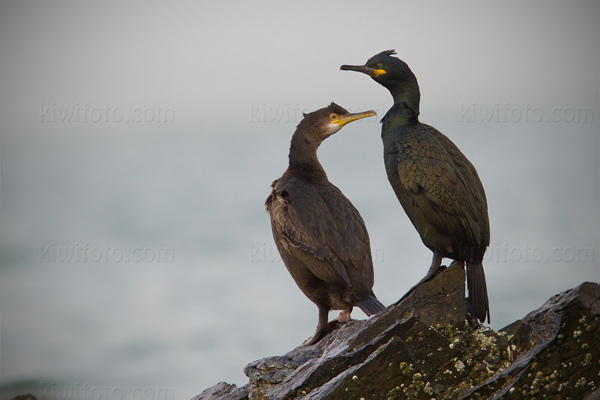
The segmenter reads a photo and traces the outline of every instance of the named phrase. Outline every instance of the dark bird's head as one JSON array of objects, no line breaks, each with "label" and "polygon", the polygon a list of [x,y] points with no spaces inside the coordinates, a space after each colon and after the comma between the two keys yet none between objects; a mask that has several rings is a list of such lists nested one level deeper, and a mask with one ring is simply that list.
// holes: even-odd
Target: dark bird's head
[{"label": "dark bird's head", "polygon": [[307,136],[311,136],[310,140],[314,140],[320,143],[325,139],[339,131],[344,126],[349,123],[366,117],[375,116],[376,112],[372,110],[358,113],[351,113],[342,107],[332,102],[329,106],[307,114],[303,114],[304,117],[297,127],[297,131],[306,132]]},{"label": "dark bird's head", "polygon": [[370,76],[377,82],[388,89],[393,96],[395,104],[404,103],[418,116],[419,111],[420,93],[418,83],[416,77],[406,63],[392,55],[396,54],[394,50],[387,50],[373,56],[363,65],[342,65],[339,69],[344,70],[361,72]]}]

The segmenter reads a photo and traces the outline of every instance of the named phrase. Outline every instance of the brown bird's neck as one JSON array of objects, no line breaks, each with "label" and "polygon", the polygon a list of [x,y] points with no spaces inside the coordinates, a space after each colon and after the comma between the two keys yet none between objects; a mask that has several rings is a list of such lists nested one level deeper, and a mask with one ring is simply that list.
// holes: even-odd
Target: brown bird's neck
[{"label": "brown bird's neck", "polygon": [[326,178],[326,174],[317,157],[317,150],[321,142],[312,135],[308,135],[304,132],[300,130],[297,130],[292,137],[289,156],[289,164],[288,171],[289,171],[295,174],[304,176],[308,178],[317,179]]}]

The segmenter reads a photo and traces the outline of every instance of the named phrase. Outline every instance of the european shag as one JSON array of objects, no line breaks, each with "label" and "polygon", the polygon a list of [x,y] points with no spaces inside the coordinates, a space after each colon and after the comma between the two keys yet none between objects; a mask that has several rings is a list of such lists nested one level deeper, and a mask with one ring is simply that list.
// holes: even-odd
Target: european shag
[{"label": "european shag", "polygon": [[373,294],[374,275],[369,237],[365,224],[358,211],[337,187],[330,183],[324,170],[317,157],[317,150],[322,141],[337,132],[346,124],[359,119],[377,115],[374,111],[352,114],[334,103],[329,106],[305,115],[292,137],[289,155],[289,165],[283,176],[272,183],[272,191],[266,200],[265,207],[270,216],[274,240],[284,263],[301,291],[318,307],[319,314],[316,332],[304,345],[314,344],[327,334],[329,329],[328,314],[330,310],[343,310],[331,324],[347,322],[355,305],[370,316],[386,307]]},{"label": "european shag", "polygon": [[418,285],[430,279],[443,269],[441,262],[444,257],[466,263],[470,312],[481,321],[490,320],[488,296],[482,260],[490,239],[490,232],[486,198],[483,186],[474,167],[452,141],[433,127],[419,122],[420,91],[416,77],[406,63],[393,56],[395,50],[388,50],[374,56],[361,66],[342,65],[340,69],[365,73],[390,91],[395,103],[382,120],[382,138],[384,146],[384,160],[388,177],[397,197],[425,245],[433,251],[433,259],[428,273],[409,293]]}]

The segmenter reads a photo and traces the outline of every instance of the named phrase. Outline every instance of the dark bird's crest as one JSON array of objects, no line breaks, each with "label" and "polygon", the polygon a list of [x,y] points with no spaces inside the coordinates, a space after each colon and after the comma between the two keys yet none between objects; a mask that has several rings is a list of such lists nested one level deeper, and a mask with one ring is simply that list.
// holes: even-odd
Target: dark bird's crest
[{"label": "dark bird's crest", "polygon": [[382,134],[386,172],[397,197],[425,245],[434,253],[430,268],[426,276],[403,297],[442,270],[441,263],[443,258],[451,258],[466,265],[468,300],[471,312],[480,322],[490,321],[487,287],[482,262],[490,240],[489,218],[484,188],[474,167],[451,140],[434,128],[419,122],[420,91],[416,77],[405,62],[391,55],[397,54],[394,50],[387,50],[373,56],[363,65],[342,65],[339,69],[364,73],[389,90],[395,103],[383,119]]}]

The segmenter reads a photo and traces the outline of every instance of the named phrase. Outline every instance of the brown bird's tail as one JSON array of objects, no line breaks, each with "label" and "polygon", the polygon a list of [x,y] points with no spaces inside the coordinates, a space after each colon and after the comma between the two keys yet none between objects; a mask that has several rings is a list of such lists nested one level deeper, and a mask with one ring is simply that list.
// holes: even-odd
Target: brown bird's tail
[{"label": "brown bird's tail", "polygon": [[369,295],[368,297],[360,301],[358,301],[356,305],[368,316],[373,315],[386,308],[374,295]]},{"label": "brown bird's tail", "polygon": [[481,322],[485,322],[487,315],[487,322],[490,323],[490,317],[488,296],[485,276],[482,264],[480,263],[475,264],[466,262],[467,283],[469,304],[471,309],[471,313]]}]

